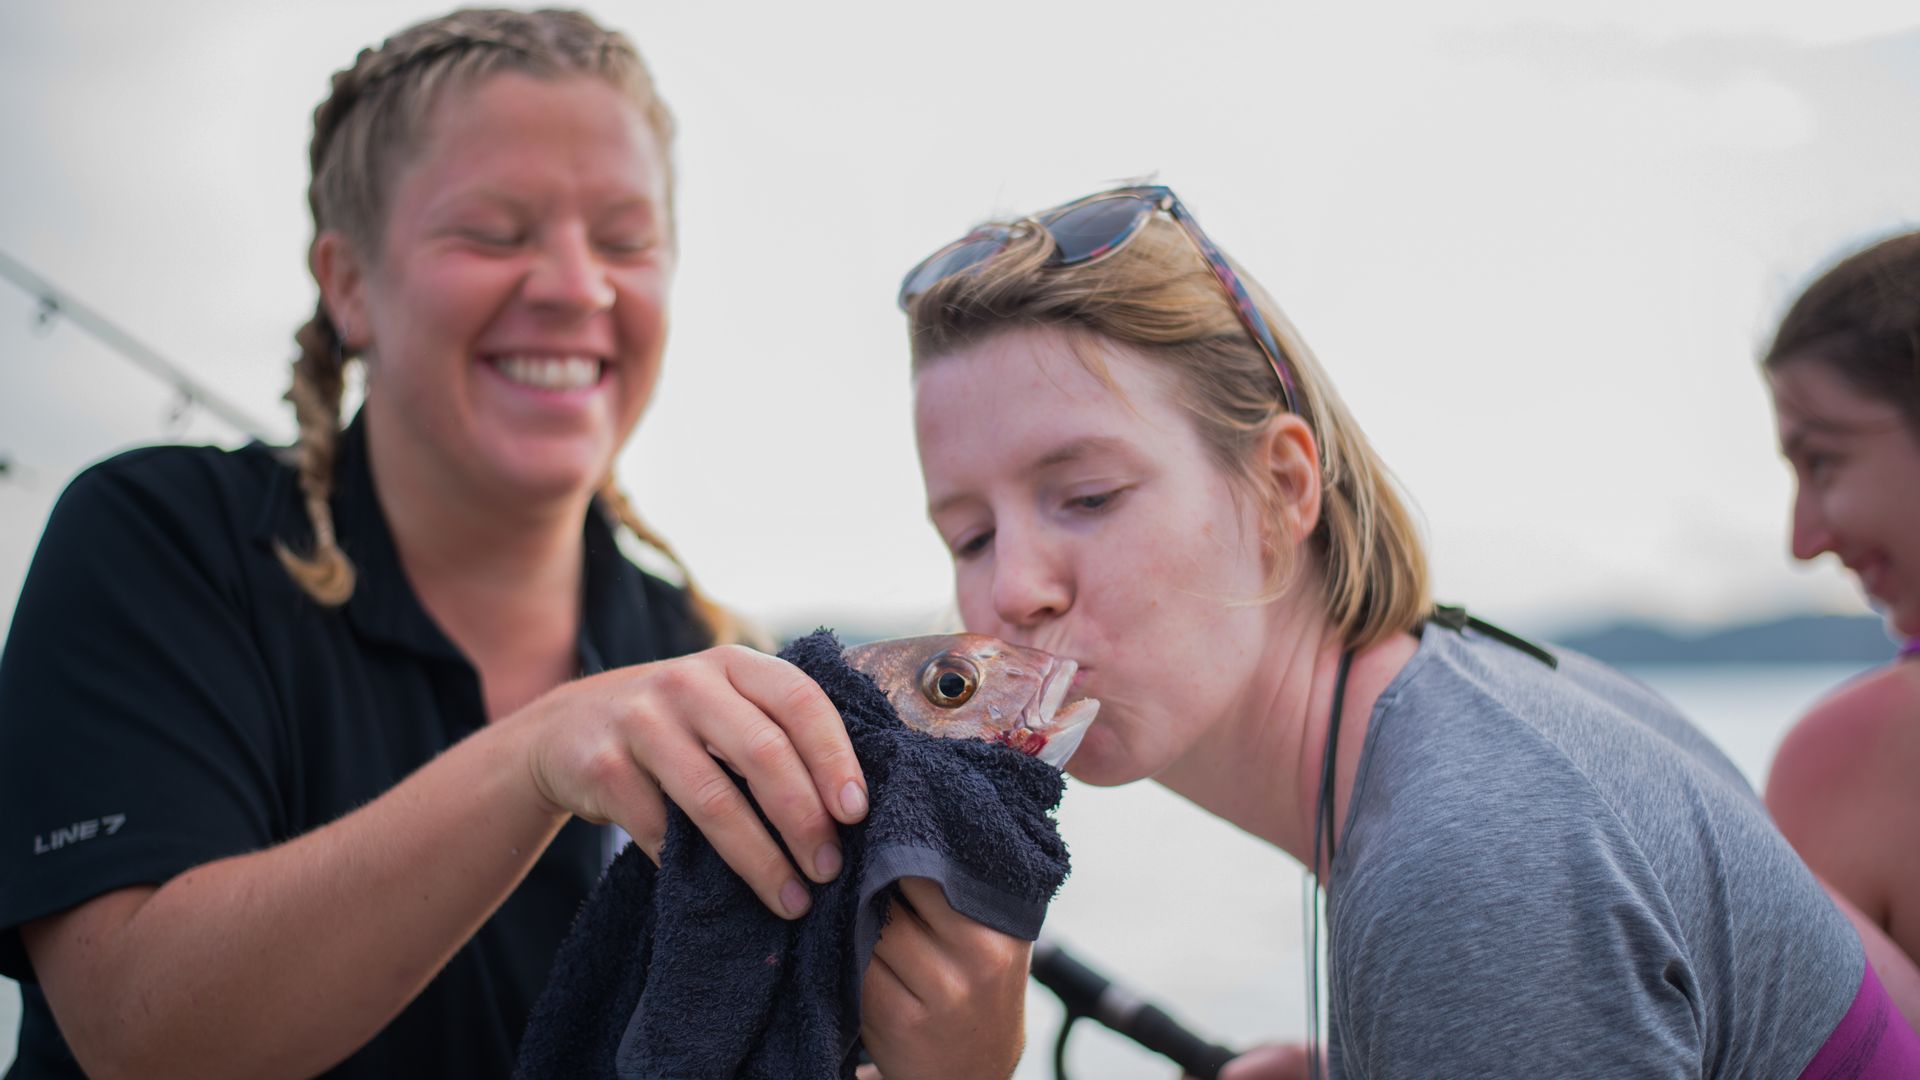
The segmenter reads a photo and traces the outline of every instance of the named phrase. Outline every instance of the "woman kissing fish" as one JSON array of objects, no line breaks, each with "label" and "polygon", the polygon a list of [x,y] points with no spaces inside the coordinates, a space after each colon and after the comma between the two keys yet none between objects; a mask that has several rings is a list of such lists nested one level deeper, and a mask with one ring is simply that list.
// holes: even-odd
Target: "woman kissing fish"
[{"label": "woman kissing fish", "polygon": [[1098,713],[1099,701],[1087,697],[1067,701],[1079,665],[1072,660],[979,634],[949,634],[890,639],[849,647],[843,654],[849,665],[871,677],[907,726],[937,737],[970,738],[1001,744],[1062,769]]}]

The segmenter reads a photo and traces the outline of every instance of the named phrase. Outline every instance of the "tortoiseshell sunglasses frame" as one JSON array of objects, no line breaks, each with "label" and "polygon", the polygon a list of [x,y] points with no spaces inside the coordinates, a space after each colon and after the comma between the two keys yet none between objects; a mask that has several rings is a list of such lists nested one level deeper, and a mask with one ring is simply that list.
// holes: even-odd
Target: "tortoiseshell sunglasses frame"
[{"label": "tortoiseshell sunglasses frame", "polygon": [[[1171,188],[1163,185],[1130,185],[1089,195],[1035,214],[1029,219],[1050,230],[1052,223],[1086,206],[1107,200],[1128,199],[1138,202],[1139,210],[1117,236],[1072,259],[1061,258],[1058,243],[1048,265],[1065,267],[1092,264],[1123,248],[1154,213],[1167,213],[1193,244],[1223,288],[1250,337],[1263,352],[1280,383],[1285,409],[1297,413],[1298,394],[1295,381],[1276,339],[1238,275]],[[904,311],[913,298],[948,277],[976,268],[1004,248],[1018,227],[995,225],[977,229],[920,260],[904,277],[897,299]],[[913,288],[925,268],[965,246],[990,242],[979,256],[951,268],[919,288]]]}]

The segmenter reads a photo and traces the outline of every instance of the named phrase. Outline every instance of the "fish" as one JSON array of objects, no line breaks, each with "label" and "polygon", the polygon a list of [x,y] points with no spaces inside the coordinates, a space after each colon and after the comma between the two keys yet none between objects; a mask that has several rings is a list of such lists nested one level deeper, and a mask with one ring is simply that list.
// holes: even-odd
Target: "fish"
[{"label": "fish", "polygon": [[979,634],[946,634],[880,640],[848,647],[842,653],[850,666],[872,678],[907,726],[936,737],[972,738],[1003,746],[1062,768],[1081,742],[1099,710],[1098,699],[1080,697],[1069,700],[1079,665],[1073,660]]}]

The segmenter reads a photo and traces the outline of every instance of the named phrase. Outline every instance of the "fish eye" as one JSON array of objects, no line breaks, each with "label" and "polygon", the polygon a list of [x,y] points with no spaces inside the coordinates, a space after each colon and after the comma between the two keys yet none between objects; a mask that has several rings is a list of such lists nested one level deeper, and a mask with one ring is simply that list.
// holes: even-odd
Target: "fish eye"
[{"label": "fish eye", "polygon": [[923,695],[936,706],[943,708],[957,708],[970,699],[980,683],[978,670],[971,662],[961,657],[949,654],[934,658],[921,670],[920,685]]}]

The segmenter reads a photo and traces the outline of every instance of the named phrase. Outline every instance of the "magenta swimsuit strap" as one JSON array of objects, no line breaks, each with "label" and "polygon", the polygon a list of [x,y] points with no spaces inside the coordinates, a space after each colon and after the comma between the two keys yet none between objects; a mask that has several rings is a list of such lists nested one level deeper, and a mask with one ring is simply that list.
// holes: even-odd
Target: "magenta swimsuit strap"
[{"label": "magenta swimsuit strap", "polygon": [[1900,658],[1920,656],[1920,637],[1906,639],[1898,654]]},{"label": "magenta swimsuit strap", "polygon": [[1920,1076],[1920,1036],[1904,1021],[1869,964],[1864,962],[1862,982],[1852,1005],[1801,1075],[1799,1080],[1898,1080]]}]

